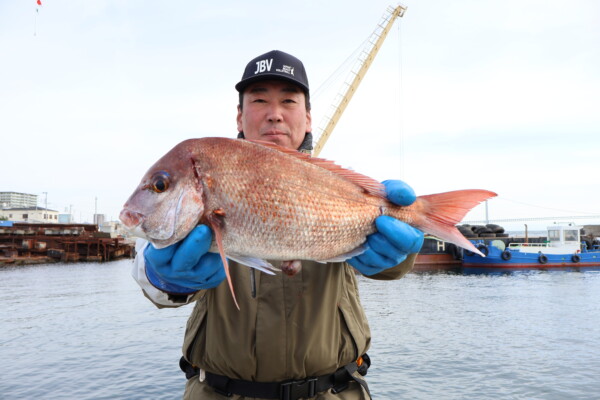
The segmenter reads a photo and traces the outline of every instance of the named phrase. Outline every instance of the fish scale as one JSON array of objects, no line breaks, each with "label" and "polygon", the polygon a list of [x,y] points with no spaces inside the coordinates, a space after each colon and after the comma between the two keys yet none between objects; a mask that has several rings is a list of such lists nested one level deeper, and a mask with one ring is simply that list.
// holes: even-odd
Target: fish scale
[{"label": "fish scale", "polygon": [[[226,148],[215,147],[197,160],[197,168],[211,176],[212,186],[204,185],[204,194],[207,210],[223,208],[226,221],[223,228],[223,244],[229,255],[252,254],[257,257],[276,260],[313,259],[327,260],[351,251],[362,244],[366,235],[374,232],[373,220],[379,215],[379,208],[390,204],[385,199],[379,198],[366,199],[363,189],[333,173],[274,149],[255,145],[246,141],[234,141],[238,146],[232,151],[230,143],[222,143]],[[214,154],[228,154],[217,169],[213,158]],[[248,162],[257,158],[266,161],[260,163]],[[280,166],[290,165],[283,174]],[[216,244],[210,249],[216,252]],[[252,170],[246,167],[252,164]]]},{"label": "fish scale", "polygon": [[[210,251],[221,253],[230,286],[233,291],[227,265],[227,257],[279,261],[308,260],[324,261],[349,257],[361,249],[368,235],[376,231],[374,220],[381,215],[389,215],[435,236],[475,252],[480,252],[454,227],[472,207],[497,194],[483,189],[464,190],[421,196],[410,206],[396,206],[386,199],[384,185],[370,178],[340,167],[332,162],[280,147],[272,143],[223,138],[189,139],[177,145],[151,167],[124,206],[119,218],[135,235],[146,238],[158,248],[166,247],[183,239],[199,223],[209,224],[215,235]],[[250,266],[259,267],[255,262],[246,261]]]},{"label": "fish scale", "polygon": [[[374,231],[373,225],[365,222],[373,220],[378,213],[378,206],[370,206],[368,211],[366,205],[352,214],[341,212],[352,208],[343,202],[319,201],[312,196],[294,194],[297,190],[285,192],[266,190],[248,198],[240,198],[238,207],[224,208],[226,222],[223,231],[223,244],[230,254],[245,254],[254,253],[257,257],[278,260],[305,259],[316,258],[324,260],[349,251],[357,247],[363,242],[366,235]],[[214,192],[206,193],[213,195],[215,207],[220,204],[218,192],[220,188],[216,187]]]}]

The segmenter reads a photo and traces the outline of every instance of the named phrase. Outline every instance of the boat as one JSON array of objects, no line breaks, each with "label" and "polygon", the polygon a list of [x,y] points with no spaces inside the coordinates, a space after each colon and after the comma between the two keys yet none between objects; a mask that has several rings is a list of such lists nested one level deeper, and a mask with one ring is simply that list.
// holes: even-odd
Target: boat
[{"label": "boat", "polygon": [[[418,273],[447,272],[461,273],[462,269],[463,249],[451,243],[442,240],[432,235],[425,234],[423,245],[416,258],[412,272]],[[507,242],[509,240],[517,241],[520,239],[514,238],[509,238],[503,227],[494,224],[480,225],[475,225],[463,224],[456,227],[467,239],[490,238]],[[539,238],[531,238],[532,242]]]},{"label": "boat", "polygon": [[463,255],[462,271],[466,273],[473,273],[497,270],[516,270],[531,269],[554,270],[565,270],[600,269],[600,245],[598,241],[582,240],[581,235],[582,227],[570,223],[565,225],[552,225],[547,228],[547,237],[542,243],[534,243],[526,241],[522,243],[508,242],[499,240],[479,238],[471,241],[486,257],[481,256],[466,250]]},{"label": "boat", "polygon": [[[451,243],[442,240],[432,235],[425,234],[423,245],[416,258],[412,272],[417,273],[454,272],[459,274],[462,270],[463,249]],[[488,238],[494,238],[498,240],[509,241],[509,236],[501,226],[492,224],[482,225],[474,225],[464,224],[456,227],[467,239]],[[510,240],[519,240],[512,237]],[[533,238],[531,240],[539,240]]]},{"label": "boat", "polygon": [[445,271],[458,272],[461,268],[461,262],[462,256],[461,249],[455,245],[442,240],[430,235],[425,235],[423,245],[416,258],[412,271],[416,273],[425,272],[440,272]]}]

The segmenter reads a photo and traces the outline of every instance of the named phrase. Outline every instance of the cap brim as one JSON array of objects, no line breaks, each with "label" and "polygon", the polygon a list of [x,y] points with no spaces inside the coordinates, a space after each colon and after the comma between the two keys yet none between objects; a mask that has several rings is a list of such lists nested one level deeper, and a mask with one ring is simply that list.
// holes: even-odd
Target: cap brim
[{"label": "cap brim", "polygon": [[256,76],[251,77],[243,80],[239,82],[235,85],[235,89],[240,93],[244,91],[247,86],[256,82],[270,80],[281,80],[289,82],[301,88],[306,94],[310,91],[307,86],[296,80],[289,77],[289,75],[285,74],[269,73],[271,74],[264,74]]}]

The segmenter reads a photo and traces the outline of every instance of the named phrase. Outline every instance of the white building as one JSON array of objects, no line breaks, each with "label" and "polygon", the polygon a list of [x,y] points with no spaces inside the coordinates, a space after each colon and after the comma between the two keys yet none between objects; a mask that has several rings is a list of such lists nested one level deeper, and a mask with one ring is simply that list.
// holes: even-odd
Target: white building
[{"label": "white building", "polygon": [[25,207],[21,208],[16,208],[0,209],[0,217],[4,217],[10,221],[19,222],[42,223],[58,223],[58,218],[59,212],[54,210],[47,209],[39,207]]},{"label": "white building", "polygon": [[104,221],[99,227],[99,231],[101,232],[110,233],[111,237],[114,238],[120,236],[127,236],[127,233],[124,228],[122,224],[118,221]]},{"label": "white building", "polygon": [[16,192],[0,192],[0,209],[9,208],[21,208],[36,207],[37,205],[38,196],[36,195]]}]

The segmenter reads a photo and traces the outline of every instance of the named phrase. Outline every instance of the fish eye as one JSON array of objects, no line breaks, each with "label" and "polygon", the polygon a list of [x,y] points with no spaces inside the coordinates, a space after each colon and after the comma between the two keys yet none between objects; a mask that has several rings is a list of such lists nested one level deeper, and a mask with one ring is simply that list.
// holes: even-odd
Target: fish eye
[{"label": "fish eye", "polygon": [[149,188],[156,193],[161,193],[165,191],[169,188],[170,184],[170,177],[168,173],[164,171],[159,171],[152,176],[151,181]]}]

